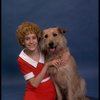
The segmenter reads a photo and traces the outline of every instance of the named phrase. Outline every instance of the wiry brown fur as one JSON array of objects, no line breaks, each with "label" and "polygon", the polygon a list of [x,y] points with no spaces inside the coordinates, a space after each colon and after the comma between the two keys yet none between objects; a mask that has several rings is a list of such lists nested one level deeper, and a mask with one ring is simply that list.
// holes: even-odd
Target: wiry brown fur
[{"label": "wiry brown fur", "polygon": [[[77,67],[76,63],[72,55],[71,54],[69,59],[64,66],[59,67],[59,70],[58,70],[54,67],[53,66],[49,67],[48,72],[49,73],[53,75],[53,79],[55,80],[57,85],[58,85],[62,92],[62,95],[63,93],[65,99],[63,100],[89,100],[85,95],[85,80],[81,78],[80,77],[78,74]],[[42,50],[47,52],[46,55],[46,61],[49,61],[55,59],[62,58],[62,55],[65,54],[67,53],[65,52],[69,52],[69,50],[67,46],[67,41],[64,36],[63,34],[65,31],[63,29],[59,28],[49,28],[44,30],[40,37],[41,38],[40,41],[40,47]],[[51,49],[56,48],[56,51],[54,53],[49,51],[50,47]]]}]

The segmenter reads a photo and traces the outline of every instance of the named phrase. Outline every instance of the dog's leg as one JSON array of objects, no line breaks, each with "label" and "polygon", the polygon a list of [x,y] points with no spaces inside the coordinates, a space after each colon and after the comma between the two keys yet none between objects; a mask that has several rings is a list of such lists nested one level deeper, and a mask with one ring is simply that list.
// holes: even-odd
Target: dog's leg
[{"label": "dog's leg", "polygon": [[83,97],[85,97],[86,88],[86,84],[84,79],[80,79],[80,83],[81,91],[80,92]]},{"label": "dog's leg", "polygon": [[51,77],[51,78],[54,84],[56,90],[57,96],[57,100],[62,100],[62,95],[59,87],[56,83],[52,76]]},{"label": "dog's leg", "polygon": [[80,81],[80,86],[79,91],[80,92],[76,93],[76,97],[79,98],[81,99],[79,100],[87,100],[85,96],[85,92],[86,90],[85,86],[86,86],[85,80],[81,78]]},{"label": "dog's leg", "polygon": [[74,100],[73,97],[72,89],[70,88],[68,88],[68,94],[67,99],[70,100]]},{"label": "dog's leg", "polygon": [[74,96],[72,90],[71,82],[68,80],[67,83],[67,87],[66,91],[67,89],[66,93],[68,94],[65,94],[66,98],[66,100],[75,100],[73,96]]},{"label": "dog's leg", "polygon": [[73,96],[74,100],[86,100],[85,97],[85,80],[83,79],[79,79],[78,83],[76,84],[77,85],[73,84],[74,86],[73,90],[74,88],[73,92],[74,92]]}]

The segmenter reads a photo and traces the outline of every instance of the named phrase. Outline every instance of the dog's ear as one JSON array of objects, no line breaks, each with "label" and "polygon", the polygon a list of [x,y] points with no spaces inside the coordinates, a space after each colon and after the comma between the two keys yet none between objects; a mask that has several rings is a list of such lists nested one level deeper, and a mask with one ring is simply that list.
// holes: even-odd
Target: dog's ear
[{"label": "dog's ear", "polygon": [[58,26],[58,31],[61,33],[65,33],[69,31],[62,28],[59,28]]}]

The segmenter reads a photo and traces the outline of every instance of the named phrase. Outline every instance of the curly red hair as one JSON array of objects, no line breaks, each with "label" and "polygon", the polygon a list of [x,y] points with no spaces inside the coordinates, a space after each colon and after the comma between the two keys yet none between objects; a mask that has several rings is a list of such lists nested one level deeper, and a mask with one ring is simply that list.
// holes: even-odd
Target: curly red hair
[{"label": "curly red hair", "polygon": [[24,40],[25,36],[28,32],[33,31],[36,35],[38,40],[38,34],[42,32],[40,28],[37,24],[30,22],[24,22],[20,25],[19,25],[16,31],[16,35],[18,42],[19,40],[20,45],[24,47],[24,45],[22,44]]}]

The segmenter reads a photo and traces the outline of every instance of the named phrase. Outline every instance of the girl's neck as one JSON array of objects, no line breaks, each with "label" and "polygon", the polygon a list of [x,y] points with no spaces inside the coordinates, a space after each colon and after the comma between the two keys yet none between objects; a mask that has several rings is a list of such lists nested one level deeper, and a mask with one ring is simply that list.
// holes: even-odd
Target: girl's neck
[{"label": "girl's neck", "polygon": [[25,49],[24,51],[29,57],[38,62],[40,57],[40,54],[39,49],[38,49],[34,51],[30,51]]}]

